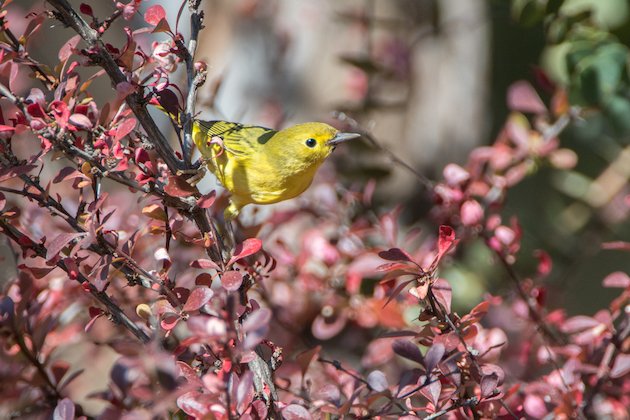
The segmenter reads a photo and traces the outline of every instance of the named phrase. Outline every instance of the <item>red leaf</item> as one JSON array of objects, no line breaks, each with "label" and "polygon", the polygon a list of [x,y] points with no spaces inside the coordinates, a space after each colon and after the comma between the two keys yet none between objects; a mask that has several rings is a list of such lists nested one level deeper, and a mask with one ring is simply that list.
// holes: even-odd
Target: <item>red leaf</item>
[{"label": "red leaf", "polygon": [[317,359],[321,350],[321,346],[316,346],[316,347],[306,350],[298,354],[295,358],[297,363],[301,369],[302,376],[304,376],[308,370],[312,362]]},{"label": "red leaf", "polygon": [[5,207],[6,203],[6,198],[4,194],[0,192],[0,212]]},{"label": "red leaf", "polygon": [[184,306],[182,310],[188,312],[197,310],[206,304],[212,297],[214,293],[211,288],[205,287],[198,287],[193,289]]},{"label": "red leaf", "polygon": [[537,267],[538,275],[543,277],[547,275],[551,272],[553,266],[552,261],[550,255],[546,252],[542,250],[535,250],[534,255],[538,260],[538,265]]},{"label": "red leaf", "polygon": [[72,180],[76,178],[80,178],[87,179],[87,177],[82,173],[71,167],[64,167],[55,177],[52,182],[56,184],[66,180]]},{"label": "red leaf", "polygon": [[0,132],[11,132],[15,131],[15,127],[6,125],[0,125]]},{"label": "red leaf", "polygon": [[175,313],[166,313],[162,318],[160,322],[161,327],[166,331],[169,331],[176,327],[176,326],[180,319],[179,315]]},{"label": "red leaf", "polygon": [[135,127],[137,123],[136,118],[130,117],[125,119],[116,127],[115,132],[115,141],[119,141],[131,132]]},{"label": "red leaf", "polygon": [[62,233],[58,235],[55,239],[47,243],[47,254],[46,259],[49,260],[57,256],[62,250],[68,244],[75,239],[87,235],[87,233],[78,233]]},{"label": "red leaf", "polygon": [[386,260],[393,261],[412,261],[411,257],[404,251],[398,248],[392,248],[386,251],[382,251],[378,253],[379,257],[380,257]]},{"label": "red leaf", "polygon": [[220,268],[216,263],[211,260],[207,259],[198,259],[191,262],[190,266],[194,268],[207,269],[211,269],[220,270]]},{"label": "red leaf", "polygon": [[171,175],[168,179],[168,183],[163,190],[168,194],[174,197],[190,197],[196,193],[196,189],[189,184],[183,179],[179,177]]},{"label": "red leaf", "polygon": [[91,17],[93,17],[93,12],[92,7],[84,3],[81,3],[79,8],[80,12]]},{"label": "red leaf", "polygon": [[213,282],[213,276],[207,273],[201,273],[196,277],[195,281],[195,285],[200,286],[202,286],[211,287]]},{"label": "red leaf", "polygon": [[507,99],[508,107],[513,110],[537,114],[545,113],[547,110],[544,104],[535,90],[527,81],[518,81],[509,87],[507,95]]},{"label": "red leaf", "polygon": [[611,288],[613,287],[618,288],[625,288],[630,287],[630,276],[624,272],[618,271],[619,272],[614,272],[608,275],[603,281],[603,286]]},{"label": "red leaf", "polygon": [[230,271],[226,271],[221,277],[221,281],[222,285],[226,290],[231,291],[235,291],[239,289],[242,283],[243,278],[243,274],[239,271],[232,270]]},{"label": "red leaf", "polygon": [[148,8],[144,14],[144,18],[147,23],[154,26],[158,24],[160,20],[165,18],[166,14],[164,8],[160,5],[155,5]]},{"label": "red leaf", "polygon": [[236,245],[233,255],[228,262],[228,266],[239,260],[254,254],[261,250],[262,246],[262,240],[255,238],[247,238],[243,243]]},{"label": "red leaf", "polygon": [[201,208],[202,208],[206,209],[211,207],[215,201],[216,197],[216,191],[212,190],[209,194],[204,195],[198,199],[196,204]]},{"label": "red leaf", "polygon": [[445,225],[441,225],[439,229],[438,250],[438,256],[435,258],[439,261],[442,257],[445,254],[456,244],[455,233],[453,229],[449,226]]}]

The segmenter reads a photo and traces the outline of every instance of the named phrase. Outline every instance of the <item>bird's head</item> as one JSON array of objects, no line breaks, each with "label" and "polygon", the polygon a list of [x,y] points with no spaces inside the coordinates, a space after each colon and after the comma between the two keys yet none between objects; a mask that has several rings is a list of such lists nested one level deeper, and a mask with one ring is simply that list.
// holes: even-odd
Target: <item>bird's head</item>
[{"label": "bird's head", "polygon": [[281,140],[281,144],[286,148],[285,153],[296,159],[312,163],[320,163],[328,157],[338,144],[361,136],[355,133],[343,133],[328,124],[315,122],[309,122],[295,125],[280,131],[276,134]]}]

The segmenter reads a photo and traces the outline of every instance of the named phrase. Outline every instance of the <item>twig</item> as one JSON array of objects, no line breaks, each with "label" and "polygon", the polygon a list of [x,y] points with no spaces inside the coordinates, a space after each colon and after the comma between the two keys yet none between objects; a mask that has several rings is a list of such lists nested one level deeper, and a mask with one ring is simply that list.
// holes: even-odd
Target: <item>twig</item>
[{"label": "twig", "polygon": [[595,414],[591,412],[595,398],[606,381],[608,381],[610,377],[610,372],[617,358],[622,352],[621,347],[623,343],[630,335],[630,315],[624,312],[625,316],[622,322],[623,328],[619,329],[613,336],[606,349],[598,370],[597,377],[597,381],[594,386],[590,389],[585,398],[582,411],[585,416],[589,418]]},{"label": "twig", "polygon": [[464,407],[472,408],[476,406],[479,402],[478,397],[474,396],[464,400],[462,398],[449,407],[434,413],[424,418],[424,420],[431,420],[436,419],[446,414],[451,411]]},{"label": "twig", "polygon": [[[75,30],[88,45],[90,53],[90,58],[104,69],[110,78],[114,86],[128,82],[127,78],[113,58],[109,53],[101,40],[97,31],[93,29],[83,20],[66,0],[47,0],[56,10],[55,16],[63,23]],[[151,140],[157,151],[168,167],[172,174],[176,174],[178,170],[183,169],[182,162],[176,158],[174,151],[146,109],[146,105],[142,92],[134,91],[124,98],[127,104],[133,112]]]},{"label": "twig", "polygon": [[[76,273],[76,280],[80,283],[102,304],[106,307],[112,321],[124,327],[145,344],[150,341],[150,337],[126,315],[122,309],[110,299],[106,293],[97,289],[82,273]],[[46,258],[46,249],[41,245],[34,242],[27,236],[11,225],[2,216],[0,212],[0,227],[5,234],[19,246],[24,247],[24,245],[18,245],[24,243],[31,242],[29,246],[40,258]],[[70,270],[61,258],[55,265],[70,275]]]},{"label": "twig", "polygon": [[203,26],[202,24],[204,15],[203,11],[199,11],[201,0],[194,0],[189,2],[191,33],[187,49],[180,38],[177,40],[178,50],[183,57],[186,65],[188,92],[186,99],[185,109],[181,119],[184,135],[184,140],[182,150],[184,158],[184,165],[190,166],[193,140],[192,134],[195,112],[195,106],[197,89],[205,82],[205,69],[198,71],[195,69],[194,58],[197,46],[199,33]]},{"label": "twig", "polygon": [[374,147],[385,153],[392,161],[401,166],[417,178],[420,183],[428,190],[432,190],[434,187],[434,182],[429,179],[417,171],[410,165],[400,158],[390,150],[381,144],[371,132],[361,126],[356,120],[341,112],[336,112],[333,117],[348,123],[353,131],[359,134],[369,142]]}]

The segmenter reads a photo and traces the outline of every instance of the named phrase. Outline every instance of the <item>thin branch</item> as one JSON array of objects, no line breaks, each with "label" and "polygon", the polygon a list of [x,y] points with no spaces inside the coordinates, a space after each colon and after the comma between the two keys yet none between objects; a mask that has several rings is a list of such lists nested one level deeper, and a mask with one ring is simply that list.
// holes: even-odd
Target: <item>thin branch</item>
[{"label": "thin branch", "polygon": [[359,134],[368,141],[371,145],[387,155],[392,161],[405,169],[417,178],[420,183],[429,191],[435,187],[434,182],[429,179],[420,173],[386,147],[381,144],[371,132],[364,128],[354,119],[343,113],[339,112],[334,114],[334,117],[349,124],[353,132],[355,132]]},{"label": "thin branch", "polygon": [[480,402],[477,397],[474,396],[467,399],[461,399],[449,407],[445,409],[436,412],[424,418],[424,420],[432,420],[437,419],[451,411],[464,407],[473,408]]},{"label": "thin branch", "polygon": [[[133,322],[116,303],[115,304],[104,291],[99,291],[82,273],[76,273],[76,280],[84,286],[89,292],[93,296],[102,304],[106,307],[112,321],[124,327],[140,340],[144,343],[148,343],[150,339],[146,332]],[[21,245],[20,244],[31,242],[28,247],[34,251],[37,256],[45,259],[47,254],[46,250],[42,245],[38,244],[10,224],[0,213],[0,227],[4,233],[19,246],[23,248],[27,246]],[[55,265],[70,275],[71,270],[66,265],[61,258]]]},{"label": "thin branch", "polygon": [[198,42],[199,33],[203,26],[204,12],[199,10],[201,0],[194,0],[189,2],[191,33],[187,49],[181,39],[177,39],[178,51],[183,58],[186,65],[188,93],[186,97],[185,109],[181,119],[184,135],[184,140],[182,150],[184,158],[184,165],[189,166],[191,162],[191,158],[193,141],[192,134],[194,122],[197,89],[205,82],[206,74],[205,69],[195,70],[194,58]]},{"label": "thin branch", "polygon": [[[56,10],[55,16],[63,23],[75,30],[88,45],[88,55],[93,61],[104,69],[110,78],[114,86],[128,82],[128,78],[122,71],[114,59],[109,53],[101,40],[97,31],[91,28],[66,0],[47,0]],[[182,162],[178,159],[169,143],[157,126],[155,122],[146,109],[146,104],[142,92],[134,91],[125,98],[127,104],[133,112],[144,129],[155,148],[168,167],[171,173],[175,174],[183,167]]]},{"label": "thin branch", "polygon": [[625,316],[622,322],[622,327],[613,336],[606,349],[598,370],[597,377],[597,381],[593,387],[587,393],[584,401],[582,412],[589,418],[595,414],[592,410],[595,399],[603,385],[610,379],[610,372],[617,358],[622,352],[622,344],[630,335],[630,316],[627,312],[623,312]]}]

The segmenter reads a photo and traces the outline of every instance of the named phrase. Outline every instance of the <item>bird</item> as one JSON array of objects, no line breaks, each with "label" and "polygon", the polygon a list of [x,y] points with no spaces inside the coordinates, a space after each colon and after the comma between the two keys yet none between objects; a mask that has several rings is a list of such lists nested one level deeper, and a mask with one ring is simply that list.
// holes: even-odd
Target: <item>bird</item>
[{"label": "bird", "polygon": [[192,137],[208,169],[230,194],[229,203],[223,214],[226,221],[237,218],[242,208],[249,204],[273,204],[299,196],[310,186],[317,170],[339,144],[360,137],[360,134],[341,132],[327,124],[319,122],[310,122],[298,124],[278,131],[264,127],[225,121],[212,121],[194,120],[193,125]]}]

